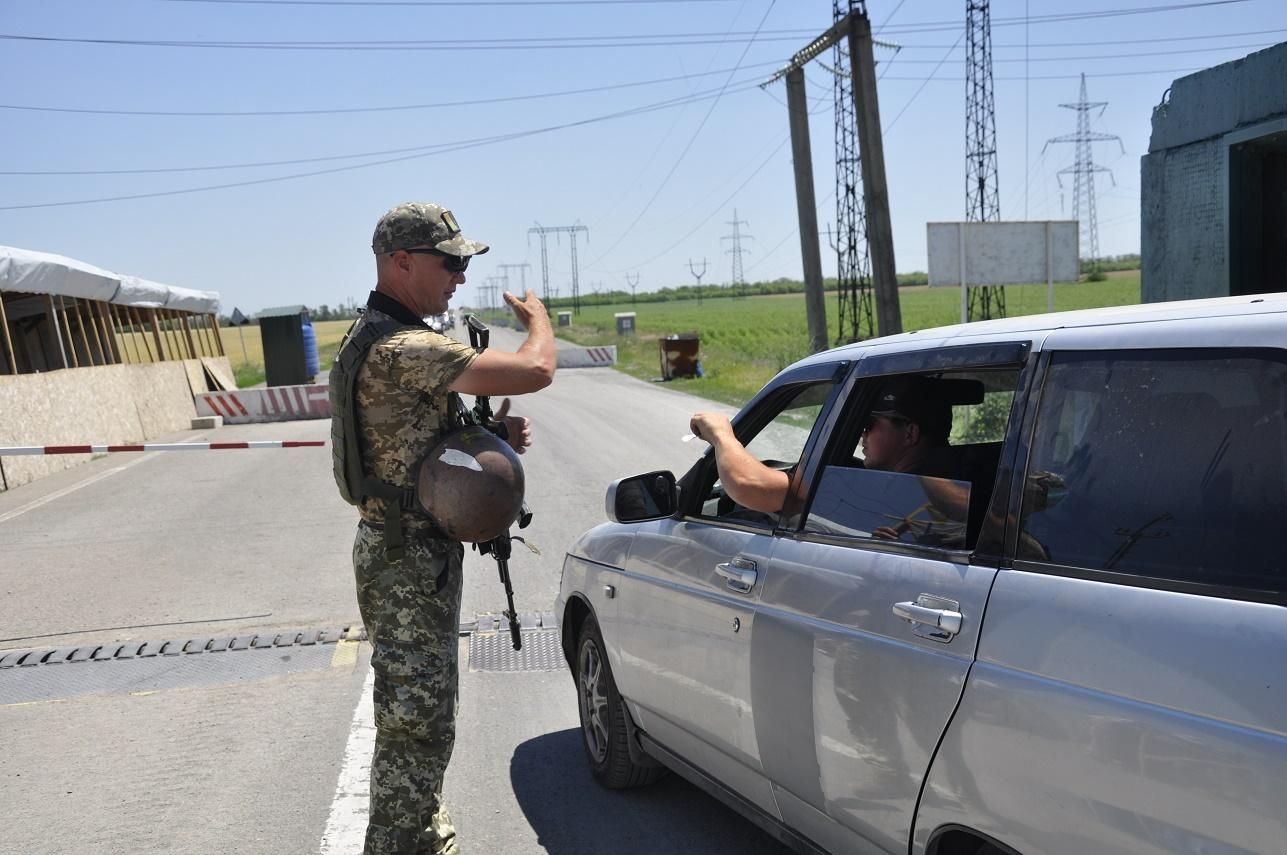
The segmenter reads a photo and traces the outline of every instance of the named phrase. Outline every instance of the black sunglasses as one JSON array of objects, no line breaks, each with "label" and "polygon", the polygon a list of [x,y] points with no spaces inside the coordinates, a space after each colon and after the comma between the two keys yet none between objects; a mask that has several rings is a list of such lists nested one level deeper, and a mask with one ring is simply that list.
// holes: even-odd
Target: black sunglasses
[{"label": "black sunglasses", "polygon": [[431,248],[412,248],[403,250],[411,254],[425,254],[439,256],[444,259],[444,268],[450,272],[457,273],[462,273],[466,271],[470,263],[471,256],[458,256],[447,253]]}]

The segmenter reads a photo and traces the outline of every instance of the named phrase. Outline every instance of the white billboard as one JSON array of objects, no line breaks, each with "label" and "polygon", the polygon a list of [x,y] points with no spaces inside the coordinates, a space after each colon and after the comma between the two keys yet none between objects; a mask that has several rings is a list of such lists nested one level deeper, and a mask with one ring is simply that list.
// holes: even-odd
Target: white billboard
[{"label": "white billboard", "polygon": [[1077,281],[1080,270],[1077,220],[1064,221],[936,222],[927,223],[929,280],[931,286],[992,285]]}]

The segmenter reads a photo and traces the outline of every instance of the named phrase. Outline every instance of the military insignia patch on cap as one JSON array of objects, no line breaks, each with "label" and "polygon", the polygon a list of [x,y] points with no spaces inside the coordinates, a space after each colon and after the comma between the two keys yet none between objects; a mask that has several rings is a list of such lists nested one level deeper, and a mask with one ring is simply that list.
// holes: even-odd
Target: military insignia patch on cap
[{"label": "military insignia patch on cap", "polygon": [[460,233],[460,228],[452,212],[448,210],[444,210],[441,214],[441,220],[448,228],[452,234]]}]

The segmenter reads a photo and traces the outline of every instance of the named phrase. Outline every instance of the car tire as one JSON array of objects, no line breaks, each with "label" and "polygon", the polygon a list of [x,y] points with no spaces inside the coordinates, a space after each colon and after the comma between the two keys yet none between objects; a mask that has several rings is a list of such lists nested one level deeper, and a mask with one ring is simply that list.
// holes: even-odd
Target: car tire
[{"label": "car tire", "polygon": [[574,677],[577,689],[582,742],[593,776],[602,785],[613,790],[642,786],[653,782],[665,772],[661,767],[639,765],[631,759],[628,741],[627,713],[612,676],[601,631],[593,617],[586,617],[578,638]]}]

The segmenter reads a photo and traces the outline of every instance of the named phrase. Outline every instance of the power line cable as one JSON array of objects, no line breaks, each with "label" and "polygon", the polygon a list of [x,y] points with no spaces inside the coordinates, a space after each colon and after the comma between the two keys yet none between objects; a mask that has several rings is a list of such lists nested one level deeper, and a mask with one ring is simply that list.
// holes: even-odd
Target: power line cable
[{"label": "power line cable", "polygon": [[[992,44],[993,49],[1050,48],[1109,45],[1146,44],[1186,41],[1206,41],[1223,38],[1237,38],[1261,35],[1268,35],[1287,32],[1287,28],[1241,31],[1243,32],[1184,36],[1163,36],[1135,39],[1081,41],[1070,41],[1049,43],[1011,44]],[[903,50],[936,49],[948,47],[942,44],[917,44],[899,43]]]},{"label": "power line cable", "polygon": [[[652,112],[688,102],[687,97],[641,107],[556,125],[442,147],[364,163],[335,167],[328,169],[183,189],[77,200],[0,206],[0,211],[69,206],[162,197],[264,184],[366,168],[467,149],[595,123],[612,119]],[[758,82],[745,84],[731,92],[742,92],[758,88]],[[696,100],[703,100],[708,97],[720,97],[708,95]],[[726,89],[721,94],[731,94]]]},{"label": "power line cable", "polygon": [[679,4],[730,2],[732,0],[160,0],[160,2],[221,4],[255,6],[310,6],[327,7],[365,6],[434,7],[485,6],[535,7],[544,6],[609,6]]},{"label": "power line cable", "polygon": [[[667,83],[726,73],[738,69],[727,68],[712,71],[576,89],[489,98],[473,98],[442,102],[371,107],[246,111],[179,111],[123,110],[53,107],[34,105],[0,104],[0,109],[43,112],[104,115],[162,117],[253,117],[368,113],[418,110],[517,102],[595,93]],[[780,61],[744,65],[742,69],[776,67]]]},{"label": "power line cable", "polygon": [[[0,34],[0,40],[125,46],[229,49],[304,50],[492,50],[643,47],[701,45],[716,43],[705,38],[711,34],[698,34],[701,38],[689,40],[683,35],[556,37],[513,39],[357,42],[144,40],[140,39],[106,39]],[[996,26],[1066,23],[1071,21],[1088,20],[1246,3],[1253,0],[1201,0],[1195,2],[1092,12],[1069,13],[1011,18],[994,18],[991,25]],[[914,25],[895,25],[894,33],[954,31],[961,28],[959,22],[928,22]],[[765,35],[751,34],[746,42],[795,39],[795,35]],[[315,3],[319,0],[275,0],[284,3]],[[674,41],[626,41],[630,39],[670,39]],[[477,0],[466,5],[483,5],[490,0]],[[217,0],[221,2],[236,2],[240,0]],[[565,44],[572,40],[580,44]]]},{"label": "power line cable", "polygon": [[[410,147],[307,158],[193,166],[86,170],[0,170],[0,175],[29,176],[114,175],[168,174],[173,173],[215,171],[276,166],[284,166],[404,154],[413,152],[430,153],[437,149],[450,147],[454,150],[460,146],[479,145],[542,132],[547,129],[533,130]],[[616,118],[638,112],[649,112],[670,106],[681,106],[715,97],[725,90],[721,87],[664,100],[572,124],[583,124],[608,118]],[[755,78],[749,78],[738,83],[733,92],[747,91]],[[553,130],[566,126],[550,126]]]},{"label": "power line cable", "polygon": [[[719,102],[721,96],[717,95],[673,165],[643,208],[617,239],[601,254],[594,261],[590,262],[590,266],[596,264],[604,258],[624,240],[652,206],[688,154]],[[770,0],[756,30],[761,28],[774,7],[776,0]],[[752,42],[748,41],[735,64],[735,69],[740,67]],[[725,83],[725,88],[732,80],[733,71]]]}]

